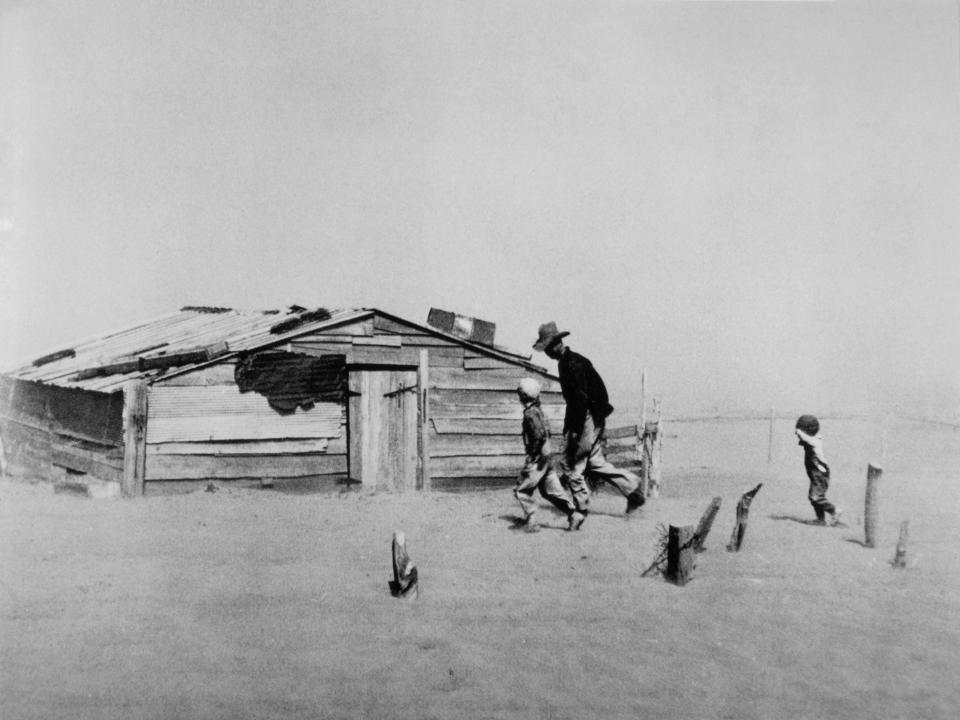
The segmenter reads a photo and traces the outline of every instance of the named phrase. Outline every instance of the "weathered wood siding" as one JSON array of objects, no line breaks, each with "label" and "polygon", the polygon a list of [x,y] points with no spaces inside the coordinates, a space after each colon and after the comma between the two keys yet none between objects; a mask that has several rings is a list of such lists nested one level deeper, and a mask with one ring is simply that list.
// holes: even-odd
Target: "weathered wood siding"
[{"label": "weathered wood siding", "polygon": [[415,367],[418,363],[421,350],[427,349],[429,370],[427,444],[430,481],[433,488],[485,487],[500,486],[514,481],[523,463],[521,431],[522,409],[515,393],[520,378],[534,376],[543,384],[543,407],[554,431],[558,434],[562,421],[564,406],[558,383],[545,373],[511,363],[414,325],[378,315],[366,327],[366,332],[346,335],[341,328],[300,338],[288,345],[289,351],[320,355],[338,353],[346,355],[348,364]]},{"label": "weathered wood siding", "polygon": [[117,481],[122,473],[122,395],[66,388],[4,377],[0,377],[0,433],[9,473],[52,481],[62,480],[67,470],[87,474],[101,480]]},{"label": "weathered wood siding", "polygon": [[255,392],[241,393],[234,379],[234,363],[224,362],[151,386],[148,399],[146,481],[164,485],[177,481],[307,478],[327,477],[331,480],[346,476],[347,456],[344,405],[333,402],[319,402],[307,410],[299,409],[291,414],[280,414],[271,408],[266,398]]}]

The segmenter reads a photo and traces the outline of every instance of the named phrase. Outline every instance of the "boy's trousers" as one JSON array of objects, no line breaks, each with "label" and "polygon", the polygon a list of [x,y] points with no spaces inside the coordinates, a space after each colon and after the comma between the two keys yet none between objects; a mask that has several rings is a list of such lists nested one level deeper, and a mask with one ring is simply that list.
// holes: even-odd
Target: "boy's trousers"
[{"label": "boy's trousers", "polygon": [[808,495],[809,500],[814,509],[818,520],[824,520],[825,515],[833,515],[835,512],[835,506],[827,500],[826,495],[829,485],[829,472],[825,473],[818,470],[811,470],[808,474],[810,481],[810,485]]},{"label": "boy's trousers", "polygon": [[514,493],[526,518],[531,518],[536,511],[537,503],[533,495],[535,490],[539,489],[541,495],[558,509],[568,516],[573,512],[575,508],[564,489],[550,459],[542,459],[539,463],[528,460],[521,471]]}]

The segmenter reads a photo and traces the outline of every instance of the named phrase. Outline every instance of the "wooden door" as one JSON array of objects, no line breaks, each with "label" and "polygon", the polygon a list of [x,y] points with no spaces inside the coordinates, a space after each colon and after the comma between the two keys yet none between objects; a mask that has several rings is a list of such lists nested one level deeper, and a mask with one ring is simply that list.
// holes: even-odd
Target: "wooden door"
[{"label": "wooden door", "polygon": [[416,369],[351,369],[349,381],[350,397],[348,408],[349,456],[349,471],[351,477],[379,491],[406,491],[416,489],[418,450],[418,383]]}]

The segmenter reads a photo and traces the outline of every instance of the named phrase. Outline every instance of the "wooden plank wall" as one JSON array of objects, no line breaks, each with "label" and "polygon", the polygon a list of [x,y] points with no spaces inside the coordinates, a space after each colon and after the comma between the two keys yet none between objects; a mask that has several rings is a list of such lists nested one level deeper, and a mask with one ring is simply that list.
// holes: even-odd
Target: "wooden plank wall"
[{"label": "wooden plank wall", "polygon": [[266,398],[254,392],[240,393],[234,378],[234,363],[224,362],[156,384],[151,388],[148,403],[146,480],[148,486],[171,488],[181,481],[186,487],[204,480],[231,481],[326,477],[332,482],[347,475],[345,408],[341,403],[318,403],[309,410],[282,416],[270,408]]},{"label": "wooden plank wall", "polygon": [[[565,407],[558,382],[546,373],[514,364],[439,336],[414,325],[377,315],[370,320],[302,337],[284,346],[289,351],[318,355],[344,354],[349,364],[387,365],[417,367],[421,350],[426,349],[429,355],[428,424],[429,472],[433,489],[456,489],[500,487],[514,483],[523,463],[523,446],[521,436],[522,408],[517,398],[516,387],[522,377],[536,377],[543,387],[542,406],[554,436],[554,448],[558,449]],[[611,441],[612,459],[620,464],[633,457],[634,442],[628,437]]]},{"label": "wooden plank wall", "polygon": [[14,475],[54,482],[62,480],[67,470],[87,474],[99,480],[118,481],[122,472],[122,441],[116,430],[121,426],[122,397],[104,393],[51,386],[4,377],[0,379],[0,432],[9,472]]},{"label": "wooden plank wall", "polygon": [[524,454],[521,433],[522,407],[517,399],[516,388],[521,378],[535,376],[543,386],[542,404],[553,431],[559,433],[562,423],[564,406],[558,383],[546,375],[470,348],[409,325],[378,316],[374,320],[374,334],[400,336],[401,348],[419,351],[425,348],[429,351],[428,424],[429,469],[432,488],[448,490],[505,486],[514,483],[523,464]]}]

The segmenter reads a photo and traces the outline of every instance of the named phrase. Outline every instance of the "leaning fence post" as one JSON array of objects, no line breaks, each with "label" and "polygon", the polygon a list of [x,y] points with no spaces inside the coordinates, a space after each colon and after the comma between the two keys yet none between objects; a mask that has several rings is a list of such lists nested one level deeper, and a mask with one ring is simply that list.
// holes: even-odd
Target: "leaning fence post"
[{"label": "leaning fence post", "polygon": [[906,558],[909,520],[904,520],[901,524],[899,537],[896,548],[895,555],[892,565],[897,568],[902,568],[906,567]]},{"label": "leaning fence post", "polygon": [[722,502],[722,498],[718,496],[713,498],[710,504],[702,515],[695,532],[691,544],[694,552],[702,552],[704,549],[705,540],[711,529]]},{"label": "leaning fence post", "polygon": [[882,468],[872,464],[868,464],[865,498],[864,526],[865,534],[865,547],[874,548],[878,540],[879,510],[879,481],[882,475]]},{"label": "leaning fence post", "polygon": [[740,550],[745,535],[750,504],[757,493],[761,488],[763,483],[761,483],[741,496],[736,509],[736,522],[731,537],[730,541],[727,546],[727,550],[735,552]]}]

